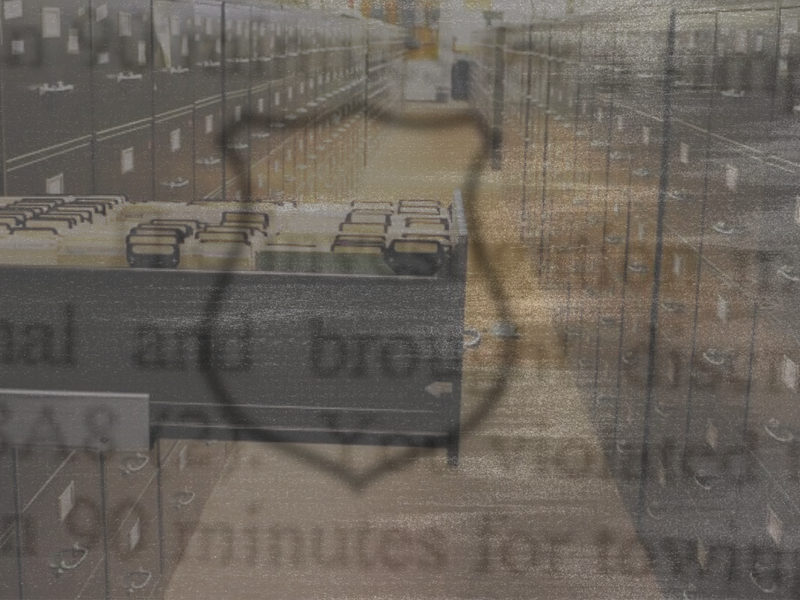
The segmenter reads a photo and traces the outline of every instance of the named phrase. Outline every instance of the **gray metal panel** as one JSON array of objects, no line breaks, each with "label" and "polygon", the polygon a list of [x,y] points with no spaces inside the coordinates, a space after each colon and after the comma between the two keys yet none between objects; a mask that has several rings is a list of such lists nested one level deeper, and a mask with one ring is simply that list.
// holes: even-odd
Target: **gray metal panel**
[{"label": "gray metal panel", "polygon": [[148,118],[123,130],[116,130],[95,138],[94,173],[95,177],[94,194],[125,194],[132,202],[144,202],[153,200],[153,127],[152,119]]},{"label": "gray metal panel", "polygon": [[192,52],[194,48],[192,41],[194,30],[194,16],[191,3],[178,1],[153,0],[153,28],[154,49],[153,70],[154,92],[154,110],[156,118],[165,112],[181,108],[194,100],[193,73],[196,66]]},{"label": "gray metal panel", "polygon": [[220,145],[222,130],[222,102],[221,99],[195,104],[194,155],[194,193],[196,199],[215,198],[222,198],[223,158],[224,153]]},{"label": "gray metal panel", "polygon": [[27,158],[6,163],[7,176],[6,191],[10,194],[18,195],[33,194],[39,195],[48,193],[63,194],[92,194],[92,161],[90,140],[87,136],[86,140],[64,150],[57,150],[50,154],[39,154]]},{"label": "gray metal panel", "polygon": [[[116,535],[120,525],[156,474],[159,465],[156,448],[147,451],[133,452],[109,452],[105,454],[105,491],[107,508],[107,526],[110,537]],[[150,515],[153,519],[157,515]]]},{"label": "gray metal panel", "polygon": [[150,0],[125,0],[110,2],[106,0],[94,0],[92,27],[92,59],[93,117],[95,133],[123,124],[144,119],[152,114],[152,97],[153,91],[152,70],[151,23]]},{"label": "gray metal panel", "polygon": [[110,598],[148,598],[160,579],[161,569],[161,542],[159,534],[158,487],[156,473],[151,470],[144,490],[140,490],[133,502],[119,505],[126,507],[125,513],[111,505],[112,514],[121,514],[126,518],[118,524],[118,529],[109,532],[109,539],[107,559],[108,563],[108,594]]},{"label": "gray metal panel", "polygon": [[0,453],[0,481],[4,483],[0,488],[0,599],[10,599],[19,597],[19,568],[17,548],[16,511],[16,488],[13,467],[13,452],[8,448],[4,448]]},{"label": "gray metal panel", "polygon": [[194,75],[195,99],[199,101],[222,94],[223,76],[222,49],[222,3],[196,2],[193,4],[194,18],[193,25],[195,33],[194,40]]},{"label": "gray metal panel", "polygon": [[179,202],[190,202],[193,198],[194,160],[194,119],[193,110],[190,105],[182,112],[178,112],[162,120],[156,119],[154,126],[154,184],[156,201]]},{"label": "gray metal panel", "polygon": [[2,23],[3,72],[2,99],[7,158],[13,158],[41,149],[68,142],[91,133],[91,113],[87,108],[91,102],[90,49],[90,6],[88,0],[78,0],[69,3],[32,0],[13,4],[18,10],[9,11]]}]

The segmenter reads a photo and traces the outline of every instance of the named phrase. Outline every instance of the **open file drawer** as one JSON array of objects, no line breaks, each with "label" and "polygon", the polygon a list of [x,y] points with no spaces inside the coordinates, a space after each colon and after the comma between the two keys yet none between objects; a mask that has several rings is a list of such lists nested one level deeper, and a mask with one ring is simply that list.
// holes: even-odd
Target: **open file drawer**
[{"label": "open file drawer", "polygon": [[[5,340],[13,359],[4,371],[2,387],[24,389],[149,393],[153,434],[158,437],[340,443],[447,446],[454,461],[457,449],[466,262],[466,225],[459,196],[451,207],[436,207],[446,217],[449,244],[441,244],[440,267],[430,274],[368,274],[201,270],[154,268],[131,269],[3,267],[6,292],[0,305],[2,317],[17,336]],[[435,219],[434,210],[409,200],[390,216],[384,252],[405,234],[407,217]],[[21,336],[32,327],[49,333],[28,348]],[[377,210],[361,206],[361,217]],[[267,227],[267,241],[277,235]],[[332,231],[331,238],[338,239],[342,232]]]}]

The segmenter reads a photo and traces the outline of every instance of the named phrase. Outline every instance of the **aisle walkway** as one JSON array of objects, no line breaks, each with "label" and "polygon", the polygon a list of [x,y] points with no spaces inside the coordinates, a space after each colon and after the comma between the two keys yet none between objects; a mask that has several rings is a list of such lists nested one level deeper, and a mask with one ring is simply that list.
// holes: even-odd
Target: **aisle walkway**
[{"label": "aisle walkway", "polygon": [[[213,599],[408,598],[633,599],[660,598],[660,594],[611,479],[571,374],[563,370],[559,344],[549,323],[556,300],[539,292],[519,240],[517,212],[503,197],[497,173],[486,172],[473,210],[466,324],[484,331],[484,343],[466,356],[463,405],[466,417],[479,409],[501,374],[508,379],[496,409],[474,430],[464,433],[460,467],[447,469],[443,451],[436,451],[356,492],[330,474],[305,465],[276,446],[239,444],[204,512],[202,522],[167,593],[169,598]],[[468,120],[443,127],[460,109],[432,104],[408,105],[406,115],[442,124],[442,128],[391,128],[379,150],[372,150],[360,197],[372,199],[410,197],[450,198],[454,189],[462,186],[471,159],[478,147],[478,136]],[[475,254],[480,241],[508,297],[508,310],[521,335],[511,342],[490,335],[500,311]],[[315,446],[316,450],[357,468],[369,466],[395,449]],[[505,370],[502,363],[503,344],[516,344],[516,361]]]}]

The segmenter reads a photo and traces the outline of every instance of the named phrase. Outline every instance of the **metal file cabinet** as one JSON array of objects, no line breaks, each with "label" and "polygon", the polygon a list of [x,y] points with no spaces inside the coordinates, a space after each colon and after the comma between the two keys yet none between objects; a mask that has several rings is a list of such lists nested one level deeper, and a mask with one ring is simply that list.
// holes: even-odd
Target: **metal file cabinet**
[{"label": "metal file cabinet", "polygon": [[155,197],[157,201],[180,202],[190,202],[194,197],[192,182],[194,175],[193,152],[194,122],[194,112],[191,106],[154,120],[154,177]]},{"label": "metal file cabinet", "polygon": [[154,198],[153,181],[153,126],[151,118],[146,118],[140,123],[103,133],[96,133],[94,140],[94,162],[95,166],[93,192],[99,194],[114,194],[124,190],[131,201],[140,202],[150,201]]},{"label": "metal file cabinet", "polygon": [[[63,144],[73,144],[91,134],[91,113],[85,109],[91,105],[90,42],[90,2],[78,1],[67,4],[42,0],[26,2],[15,0],[4,6],[4,16],[2,24],[3,51],[2,96],[6,158],[15,158]],[[91,162],[80,167],[83,171],[91,170]]]},{"label": "metal file cabinet", "polygon": [[145,482],[145,486],[131,502],[125,511],[111,512],[112,516],[124,517],[113,526],[109,525],[108,554],[108,597],[113,598],[149,598],[161,579],[161,542],[159,528],[158,478],[155,467],[148,470],[149,477]]},{"label": "metal file cabinet", "polygon": [[181,440],[176,443],[170,442],[160,442],[161,466],[160,484],[163,537],[163,562],[164,576],[169,577],[184,553],[188,538],[198,522],[202,508],[210,493],[223,465],[225,456],[225,448],[223,443],[215,442],[198,442]]},{"label": "metal file cabinet", "polygon": [[[251,51],[251,10],[249,6],[225,3],[223,7],[225,19],[223,57],[225,65],[223,87],[225,96],[223,124],[226,144],[226,158],[224,172],[225,198],[237,198],[249,194],[248,186],[250,163],[250,144],[248,123],[245,119],[249,113],[250,105],[249,91],[250,85]],[[227,159],[227,154],[235,154],[236,164]]]},{"label": "metal file cabinet", "polygon": [[777,63],[776,101],[775,107],[778,114],[791,114],[795,113],[795,107],[800,106],[800,9],[794,8],[788,8],[780,10],[780,27]]},{"label": "metal file cabinet", "polygon": [[778,33],[777,13],[774,9],[745,11],[723,11],[718,13],[717,25],[715,99],[712,117],[712,128],[714,132],[745,143],[750,139],[762,136],[769,132],[763,125],[770,119],[775,85],[774,79]]},{"label": "metal file cabinet", "polygon": [[192,4],[188,2],[164,0],[153,0],[153,19],[154,59],[153,72],[154,94],[153,110],[156,120],[168,113],[191,105],[194,99],[192,81],[194,57],[190,54],[195,46],[189,41],[192,33],[193,15]]},{"label": "metal file cabinet", "polygon": [[[21,503],[20,515],[22,519],[29,518],[33,525],[37,552],[23,553],[21,561],[22,597],[33,599],[92,597],[104,597],[105,579],[96,575],[104,559],[104,534],[101,474],[99,454],[87,451],[73,451],[54,472],[46,472],[46,482],[26,504]],[[18,479],[20,483],[30,470],[24,466],[27,462],[21,460]]]},{"label": "metal file cabinet", "polygon": [[96,133],[104,133],[109,129],[128,123],[139,123],[152,116],[152,92],[151,4],[149,0],[124,0],[120,2],[109,2],[105,0],[94,0],[93,7],[91,52],[92,60],[92,102],[93,128]]},{"label": "metal file cabinet", "polygon": [[92,164],[91,141],[88,136],[73,146],[54,151],[50,154],[41,153],[16,159],[6,159],[6,193],[19,195],[32,194],[90,194],[92,190]]},{"label": "metal file cabinet", "polygon": [[669,164],[670,172],[665,197],[664,227],[674,235],[676,239],[696,251],[700,249],[703,220],[703,209],[706,198],[706,156],[708,140],[706,135],[682,124],[673,123],[669,152]]},{"label": "metal file cabinet", "polygon": [[203,3],[195,2],[193,5],[194,51],[194,194],[196,199],[222,198],[223,170],[224,151],[220,146],[223,131],[222,60],[222,9],[220,4],[207,2]]}]

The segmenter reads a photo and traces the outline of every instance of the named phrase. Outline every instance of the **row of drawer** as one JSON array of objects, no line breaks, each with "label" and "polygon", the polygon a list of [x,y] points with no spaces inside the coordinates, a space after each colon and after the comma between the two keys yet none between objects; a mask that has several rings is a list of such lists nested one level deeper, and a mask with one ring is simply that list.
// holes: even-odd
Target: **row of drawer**
[{"label": "row of drawer", "polygon": [[[5,5],[0,69],[6,157],[14,159],[97,132],[107,132],[124,124],[177,110],[187,105],[290,79],[298,81],[285,85],[286,95],[267,107],[268,114],[282,116],[365,76],[367,49],[365,27],[349,19],[319,16],[312,12],[288,11],[228,3],[133,0],[124,4],[84,0],[48,6],[46,0],[25,2],[14,0]],[[301,51],[287,46],[288,30],[299,30],[321,35],[320,43]],[[401,52],[396,45],[389,54],[381,44],[372,60],[391,61]],[[351,39],[356,33],[364,39],[355,44]]]},{"label": "row of drawer", "polygon": [[[793,256],[795,199],[791,194],[792,174],[692,127],[674,125],[669,147],[670,177],[665,210],[658,320],[653,379],[648,381],[650,314],[656,247],[656,216],[662,143],[660,121],[619,105],[636,100],[619,91],[617,105],[589,96],[566,112],[515,97],[518,111],[508,118],[505,153],[506,165],[527,158],[532,178],[519,181],[519,169],[508,173],[515,199],[536,198],[528,208],[535,244],[543,243],[544,284],[567,292],[568,304],[561,327],[571,363],[591,404],[592,414],[617,482],[668,593],[686,597],[796,597],[800,575],[796,559],[800,548],[800,512],[794,500],[800,490],[797,473],[797,361],[800,344],[790,313],[794,292],[793,271],[784,267],[784,257]],[[525,89],[524,77],[515,89]]]},{"label": "row of drawer", "polygon": [[[364,145],[363,120],[358,109],[363,101],[363,92],[356,88],[343,91],[326,103],[330,108],[319,109],[321,115],[301,115],[304,119],[288,120],[280,127],[270,120],[258,117],[265,96],[278,92],[267,89],[256,97],[230,99],[225,106],[232,115],[229,122],[239,130],[222,148],[223,104],[219,100],[187,107],[158,119],[134,123],[110,133],[79,141],[72,145],[22,161],[6,161],[5,191],[10,194],[80,194],[117,192],[127,194],[132,201],[166,201],[187,202],[197,198],[223,198],[223,193],[230,198],[248,194],[263,196],[282,192],[292,195],[304,193],[293,184],[303,170],[307,179],[319,170],[320,184],[324,184],[323,170],[330,164],[340,165],[358,155],[354,148]],[[370,114],[374,115],[390,106],[395,110],[400,92],[385,86],[372,96]],[[247,118],[248,103],[255,107],[255,116]],[[316,190],[312,181],[305,188],[306,194]]]},{"label": "row of drawer", "polygon": [[0,458],[3,481],[10,482],[2,496],[3,531],[0,535],[0,598],[151,598],[160,596],[186,546],[204,505],[224,465],[226,450],[225,444],[161,440],[149,453],[93,453],[82,451],[27,449],[4,453]]}]

